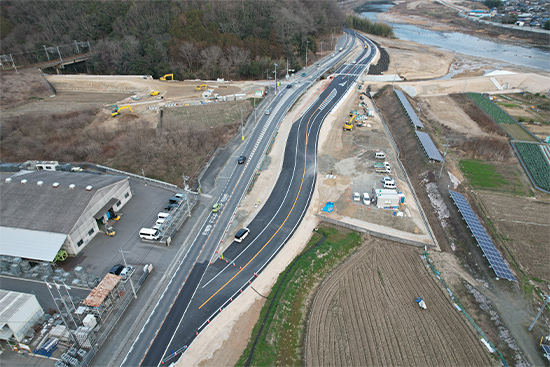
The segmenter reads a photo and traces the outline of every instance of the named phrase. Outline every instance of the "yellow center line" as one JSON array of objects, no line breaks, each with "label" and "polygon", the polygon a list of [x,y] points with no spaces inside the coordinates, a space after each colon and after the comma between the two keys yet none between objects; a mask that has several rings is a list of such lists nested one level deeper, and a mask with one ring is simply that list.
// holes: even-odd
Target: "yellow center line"
[{"label": "yellow center line", "polygon": [[[308,136],[307,132],[309,127],[310,122],[313,117],[318,110],[322,103],[321,103],[314,112],[308,120],[306,127],[306,137],[304,163],[304,168],[302,178],[299,189],[298,193],[291,208],[291,209],[283,222],[280,226],[267,242],[263,246],[239,271],[220,288],[203,303],[199,308],[200,309],[222,290],[254,260],[263,250],[271,241],[284,225],[293,211],[301,191],[302,186],[304,181],[307,164],[307,156]],[[329,97],[327,96],[323,102]]]}]

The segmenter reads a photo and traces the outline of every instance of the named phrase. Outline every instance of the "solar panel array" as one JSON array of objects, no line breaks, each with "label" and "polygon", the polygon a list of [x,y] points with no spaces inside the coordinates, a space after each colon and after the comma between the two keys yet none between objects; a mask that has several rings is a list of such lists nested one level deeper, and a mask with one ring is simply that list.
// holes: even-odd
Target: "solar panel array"
[{"label": "solar panel array", "polygon": [[395,90],[395,92],[403,107],[407,113],[411,121],[415,126],[415,128],[418,128],[423,129],[424,127],[422,123],[416,114],[406,97],[403,92],[399,90]]},{"label": "solar panel array", "polygon": [[450,194],[474,236],[497,276],[503,278],[514,281],[516,280],[505,262],[480,223],[478,219],[465,198],[462,194],[450,190]]},{"label": "solar panel array", "polygon": [[440,153],[433,142],[428,134],[423,132],[417,131],[415,131],[417,137],[421,143],[429,159],[435,160],[441,162],[444,160]]},{"label": "solar panel array", "polygon": [[541,345],[546,355],[547,353],[550,357],[550,346],[545,344],[543,344]]}]

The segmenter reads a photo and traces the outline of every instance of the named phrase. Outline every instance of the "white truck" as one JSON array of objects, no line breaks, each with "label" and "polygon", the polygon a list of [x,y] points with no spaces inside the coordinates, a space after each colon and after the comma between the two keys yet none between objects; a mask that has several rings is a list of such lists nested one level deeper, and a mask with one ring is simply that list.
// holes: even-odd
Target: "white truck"
[{"label": "white truck", "polygon": [[375,171],[379,173],[390,173],[391,171],[391,165],[388,163],[390,162],[375,162],[374,165]]}]

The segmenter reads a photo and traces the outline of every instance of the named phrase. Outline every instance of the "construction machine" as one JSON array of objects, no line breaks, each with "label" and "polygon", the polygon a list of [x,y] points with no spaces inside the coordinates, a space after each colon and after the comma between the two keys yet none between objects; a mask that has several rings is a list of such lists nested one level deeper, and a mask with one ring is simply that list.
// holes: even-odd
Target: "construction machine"
[{"label": "construction machine", "polygon": [[171,79],[169,80],[173,80],[173,74],[167,74],[165,75],[159,78],[161,79],[158,80],[162,81],[166,81],[168,77],[169,78]]},{"label": "construction machine", "polygon": [[117,234],[116,233],[112,226],[108,225],[105,225],[104,230],[105,233],[109,236],[113,237]]},{"label": "construction machine", "polygon": [[154,90],[150,92],[151,97],[152,96],[156,96],[161,92],[157,91],[154,91]]},{"label": "construction machine", "polygon": [[203,85],[200,85],[196,87],[195,88],[196,91],[207,90],[208,86],[205,84],[201,84]]},{"label": "construction machine", "polygon": [[132,106],[127,105],[127,106],[118,107],[111,112],[111,116],[114,117],[116,117],[121,114],[120,113],[121,110],[124,109],[128,108],[132,113],[133,111],[131,107]]},{"label": "construction machine", "polygon": [[355,119],[356,120],[357,115],[354,114],[349,120],[350,121],[345,122],[344,126],[344,130],[351,131],[353,127],[353,123]]}]

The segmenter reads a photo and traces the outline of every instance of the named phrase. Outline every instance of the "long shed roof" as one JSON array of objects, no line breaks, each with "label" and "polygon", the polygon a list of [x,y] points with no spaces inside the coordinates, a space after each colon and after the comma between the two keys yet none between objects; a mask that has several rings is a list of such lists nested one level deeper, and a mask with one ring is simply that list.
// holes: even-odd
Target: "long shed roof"
[{"label": "long shed roof", "polygon": [[80,172],[40,171],[20,173],[9,179],[0,181],[0,225],[6,227],[22,228],[32,230],[69,234],[74,225],[98,190],[116,183],[127,178],[123,176],[99,175]]}]

